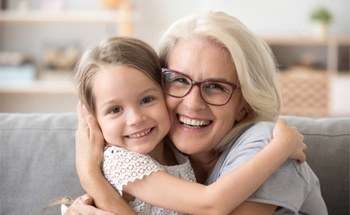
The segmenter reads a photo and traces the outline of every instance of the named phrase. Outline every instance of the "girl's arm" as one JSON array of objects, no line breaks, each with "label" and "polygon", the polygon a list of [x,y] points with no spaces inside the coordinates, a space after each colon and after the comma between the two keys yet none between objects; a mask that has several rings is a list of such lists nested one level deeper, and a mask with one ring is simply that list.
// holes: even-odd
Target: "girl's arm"
[{"label": "girl's arm", "polygon": [[181,212],[193,214],[228,214],[250,196],[283,162],[287,160],[289,156],[295,157],[299,154],[303,154],[303,150],[306,146],[303,142],[303,136],[299,134],[295,128],[287,127],[284,120],[279,120],[274,131],[274,137],[266,147],[248,162],[237,169],[220,178],[213,184],[206,186],[196,183],[183,180],[171,175],[161,172],[154,173],[140,180],[130,183],[124,187],[125,191],[151,204]]},{"label": "girl's arm", "polygon": [[[177,211],[194,214],[211,214],[213,213],[226,214],[233,210],[253,193],[289,156],[295,157],[295,154],[302,154],[301,161],[305,158],[302,152],[305,146],[302,141],[302,136],[298,134],[295,128],[291,128],[286,126],[284,121],[278,121],[274,131],[274,139],[259,153],[252,159],[243,166],[221,178],[210,186],[206,186],[180,179],[162,172],[153,173],[143,179],[130,183],[123,190],[151,204]],[[94,199],[97,206],[105,210],[114,211],[120,207],[116,202],[108,200],[112,194],[100,191],[109,183],[104,178],[101,172],[100,167],[96,165],[95,159],[85,177],[81,180],[83,186],[86,190]],[[101,155],[103,150],[99,148]],[[117,193],[114,189],[113,194]]]}]

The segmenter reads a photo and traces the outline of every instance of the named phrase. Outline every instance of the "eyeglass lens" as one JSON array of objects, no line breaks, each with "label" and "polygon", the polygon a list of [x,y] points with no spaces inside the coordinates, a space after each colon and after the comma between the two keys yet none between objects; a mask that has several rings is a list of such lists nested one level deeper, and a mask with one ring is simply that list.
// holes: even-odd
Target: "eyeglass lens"
[{"label": "eyeglass lens", "polygon": [[163,86],[164,90],[167,94],[171,96],[180,98],[186,96],[190,91],[194,85],[198,85],[200,88],[201,95],[204,101],[210,104],[217,105],[222,105],[226,104],[229,100],[235,88],[231,85],[225,82],[208,80],[203,82],[196,82],[192,80],[188,77],[180,73],[166,70],[163,73]]}]

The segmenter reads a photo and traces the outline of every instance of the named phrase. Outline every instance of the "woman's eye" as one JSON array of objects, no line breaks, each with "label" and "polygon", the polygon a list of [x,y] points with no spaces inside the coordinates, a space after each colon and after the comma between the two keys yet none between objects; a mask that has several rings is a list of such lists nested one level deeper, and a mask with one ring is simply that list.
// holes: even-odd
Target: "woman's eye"
[{"label": "woman's eye", "polygon": [[186,84],[189,84],[189,82],[186,78],[180,77],[175,79],[172,81],[175,82]]},{"label": "woman's eye", "polygon": [[113,114],[118,113],[122,111],[122,108],[120,107],[114,107],[110,109],[109,109],[108,113],[109,113]]},{"label": "woman's eye", "polygon": [[224,88],[220,83],[210,82],[212,83],[208,83],[206,86],[207,89],[211,89],[224,90]]},{"label": "woman's eye", "polygon": [[217,82],[207,82],[206,84],[202,85],[202,90],[207,91],[209,93],[226,93],[228,94],[232,93],[232,88],[229,84]]},{"label": "woman's eye", "polygon": [[155,98],[151,96],[147,96],[149,97],[146,97],[141,100],[141,104],[146,104],[151,102],[155,100]]}]

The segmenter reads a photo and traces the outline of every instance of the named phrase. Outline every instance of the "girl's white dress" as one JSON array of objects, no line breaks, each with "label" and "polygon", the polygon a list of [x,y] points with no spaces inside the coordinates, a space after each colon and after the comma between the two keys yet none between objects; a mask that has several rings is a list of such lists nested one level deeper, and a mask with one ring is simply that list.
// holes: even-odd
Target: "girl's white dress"
[{"label": "girl's white dress", "polygon": [[[129,182],[133,182],[137,179],[141,179],[155,172],[162,171],[186,180],[195,181],[195,176],[193,170],[187,157],[174,149],[174,152],[178,165],[170,166],[165,166],[160,164],[148,155],[132,152],[120,147],[112,146],[106,148],[104,153],[103,172],[106,178],[115,188],[122,195],[123,186]],[[149,215],[182,214],[182,213],[177,212],[151,205],[137,198],[129,203],[138,214],[145,214]]]}]

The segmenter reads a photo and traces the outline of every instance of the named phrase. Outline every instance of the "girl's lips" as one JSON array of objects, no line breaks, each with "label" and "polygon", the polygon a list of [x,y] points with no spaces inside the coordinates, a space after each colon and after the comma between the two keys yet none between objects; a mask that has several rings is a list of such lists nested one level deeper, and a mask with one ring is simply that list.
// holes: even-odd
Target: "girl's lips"
[{"label": "girl's lips", "polygon": [[126,137],[134,139],[139,138],[141,138],[148,135],[152,130],[152,128],[147,128],[149,129],[146,129],[142,131],[136,133],[130,134],[132,135],[127,135]]},{"label": "girl's lips", "polygon": [[180,123],[187,127],[196,128],[206,127],[207,126],[211,124],[213,122],[210,120],[202,120],[192,119],[181,115],[177,115],[177,117]]}]

